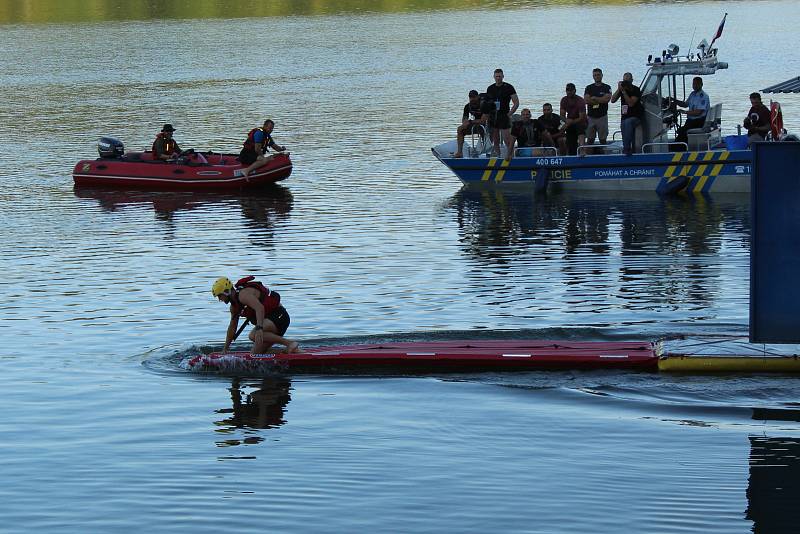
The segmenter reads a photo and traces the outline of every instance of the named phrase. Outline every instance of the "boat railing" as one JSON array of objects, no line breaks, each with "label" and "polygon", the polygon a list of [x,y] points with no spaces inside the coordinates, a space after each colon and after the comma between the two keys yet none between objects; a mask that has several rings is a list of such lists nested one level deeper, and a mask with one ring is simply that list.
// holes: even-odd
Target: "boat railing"
[{"label": "boat railing", "polygon": [[546,147],[523,147],[515,149],[515,156],[520,157],[537,157],[548,156],[548,152],[552,152],[552,156],[558,156],[557,148],[548,146]]},{"label": "boat railing", "polygon": [[470,145],[468,149],[470,156],[474,158],[479,156],[481,153],[486,152],[491,148],[490,136],[489,131],[485,125],[481,124],[474,124],[470,129]]},{"label": "boat railing", "polygon": [[[683,146],[684,151],[688,151],[688,144],[684,142],[669,141],[667,142],[652,142],[643,144],[641,148],[641,153],[646,153],[645,150],[647,147],[664,146],[671,147],[675,145]],[[674,150],[667,150],[667,152],[671,152]]]},{"label": "boat railing", "polygon": [[[602,153],[592,155],[611,155],[620,154],[622,151],[620,145],[610,144],[593,144],[589,145],[582,145],[577,148],[577,156],[583,156],[587,155],[587,150],[592,149],[603,149]],[[605,149],[610,149],[612,152],[605,152]]]}]

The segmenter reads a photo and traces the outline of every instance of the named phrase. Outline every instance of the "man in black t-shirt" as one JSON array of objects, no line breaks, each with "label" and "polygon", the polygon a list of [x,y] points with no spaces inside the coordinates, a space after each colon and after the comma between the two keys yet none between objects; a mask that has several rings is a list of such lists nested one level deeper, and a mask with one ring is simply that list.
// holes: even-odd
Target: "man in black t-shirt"
[{"label": "man in black t-shirt", "polygon": [[[495,83],[489,86],[486,91],[489,102],[494,104],[494,108],[489,117],[493,147],[492,156],[500,156],[500,138],[501,134],[507,148],[506,159],[511,160],[512,141],[510,135],[511,117],[519,106],[519,100],[513,86],[503,81],[504,75],[502,69],[497,68],[494,72]],[[512,102],[514,107],[509,107]]]},{"label": "man in black t-shirt", "polygon": [[552,106],[549,102],[543,105],[543,114],[537,120],[537,124],[539,128],[541,142],[541,146],[546,146],[557,147],[558,139],[564,136],[564,133],[560,131],[561,123],[561,118],[558,114],[554,114]]},{"label": "man in black t-shirt", "polygon": [[485,126],[489,117],[488,113],[489,109],[487,103],[481,102],[479,92],[473,89],[469,93],[469,102],[464,106],[461,125],[457,128],[457,150],[452,157],[459,158],[463,157],[463,145],[465,136],[475,133],[483,136]]},{"label": "man in black t-shirt", "polygon": [[618,88],[617,92],[621,101],[621,125],[624,155],[632,155],[635,145],[635,136],[636,130],[641,124],[642,117],[644,116],[644,108],[641,102],[641,94],[640,89],[625,78],[618,83]]},{"label": "man in black t-shirt", "polygon": [[602,82],[603,75],[601,68],[595,68],[592,72],[594,82],[585,88],[584,98],[587,108],[587,117],[586,144],[594,144],[595,134],[599,139],[599,143],[604,146],[607,142],[608,130],[608,104],[612,96],[612,92],[610,86]]}]

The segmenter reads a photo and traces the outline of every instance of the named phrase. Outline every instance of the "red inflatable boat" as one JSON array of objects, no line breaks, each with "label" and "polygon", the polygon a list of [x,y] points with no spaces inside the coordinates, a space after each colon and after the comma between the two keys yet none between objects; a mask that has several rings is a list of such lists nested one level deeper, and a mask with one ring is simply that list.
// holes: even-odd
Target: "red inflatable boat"
[{"label": "red inflatable boat", "polygon": [[[240,163],[236,154],[220,154],[209,152],[193,152],[183,155],[172,162],[154,160],[152,151],[123,153],[121,142],[108,138],[103,138],[98,146],[101,157],[97,159],[79,161],[74,167],[73,178],[76,185],[106,186],[135,189],[210,190],[252,189],[285,179],[291,174],[292,164],[288,154],[275,154],[271,161],[244,177],[241,172],[246,166]],[[113,146],[109,140],[120,144]]]},{"label": "red inflatable boat", "polygon": [[314,347],[303,353],[252,354],[242,352],[201,354],[190,359],[184,364],[188,369],[198,371],[238,371],[271,370],[287,372],[387,371],[410,372],[516,371],[546,369],[628,369],[657,370],[658,358],[654,344],[650,342],[573,342],[526,340],[481,340],[476,341],[413,342]]}]

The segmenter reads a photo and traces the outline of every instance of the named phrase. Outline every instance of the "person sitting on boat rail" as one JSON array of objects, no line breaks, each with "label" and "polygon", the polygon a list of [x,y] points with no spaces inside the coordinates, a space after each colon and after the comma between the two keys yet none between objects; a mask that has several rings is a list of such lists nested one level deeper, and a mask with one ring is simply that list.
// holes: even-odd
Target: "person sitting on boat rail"
[{"label": "person sitting on boat rail", "polygon": [[157,135],[153,143],[152,148],[154,159],[167,161],[168,160],[172,160],[183,152],[173,138],[173,133],[176,129],[169,123],[163,125],[162,129]]},{"label": "person sitting on boat rail", "polygon": [[539,131],[539,136],[541,140],[541,146],[546,147],[557,147],[559,139],[565,135],[560,131],[561,121],[561,117],[553,113],[553,109],[551,103],[545,103],[542,108],[543,114],[536,120]]},{"label": "person sitting on boat rail", "polygon": [[676,99],[674,103],[681,107],[689,108],[686,110],[678,110],[686,115],[686,119],[683,125],[678,129],[676,137],[676,142],[688,143],[688,130],[696,128],[703,128],[706,116],[710,108],[710,100],[708,95],[703,90],[703,79],[698,76],[693,78],[692,85],[693,90],[685,102]]},{"label": "person sitting on boat rail", "polygon": [[219,278],[212,284],[212,295],[220,301],[230,305],[231,316],[226,335],[223,353],[227,352],[237,333],[239,318],[244,317],[246,321],[255,325],[248,337],[254,344],[250,353],[257,354],[263,354],[273,345],[277,343],[286,347],[286,353],[298,352],[299,344],[295,341],[283,337],[290,323],[290,317],[286,310],[280,303],[280,295],[264,286],[261,282],[256,281],[252,275],[239,280],[235,285],[226,277]]},{"label": "person sitting on boat rail", "polygon": [[[492,156],[500,156],[500,141],[501,135],[507,148],[506,159],[511,159],[512,147],[510,132],[511,118],[519,105],[519,100],[513,85],[503,81],[504,77],[503,70],[499,68],[494,71],[495,82],[487,88],[486,92],[489,102],[494,102],[494,108],[489,117],[489,125],[491,129],[491,137],[493,145]],[[513,106],[509,105],[513,102]]]},{"label": "person sitting on boat rail", "polygon": [[457,150],[452,157],[461,158],[465,136],[471,134],[476,134],[483,135],[484,129],[489,117],[490,110],[487,102],[481,102],[479,91],[472,89],[468,95],[469,101],[464,107],[462,117],[462,123],[457,129]]},{"label": "person sitting on boat rail", "polygon": [[512,140],[511,149],[511,154],[508,159],[510,159],[515,145],[520,148],[527,147],[539,147],[541,142],[539,132],[540,129],[536,120],[532,118],[531,109],[525,108],[521,110],[521,120],[513,122],[510,134]]},{"label": "person sitting on boat rail", "polygon": [[594,144],[595,136],[599,138],[599,144],[604,145],[607,143],[607,138],[609,129],[608,122],[608,105],[611,99],[612,95],[611,87],[603,82],[603,74],[601,68],[594,68],[592,72],[594,82],[586,86],[584,94],[584,99],[587,106],[587,116],[586,145]]},{"label": "person sitting on boat rail", "polygon": [[621,124],[623,151],[624,155],[630,155],[634,152],[636,141],[636,130],[641,124],[642,118],[644,114],[644,108],[641,102],[641,92],[638,86],[635,86],[632,82],[633,76],[629,73],[625,73],[622,81],[618,82],[618,89],[612,97],[612,103],[621,98]]},{"label": "person sitting on boat rail", "polygon": [[576,95],[576,86],[572,83],[568,83],[565,89],[566,95],[561,99],[560,106],[560,115],[564,122],[560,130],[565,134],[564,138],[559,140],[562,155],[576,155],[578,146],[582,146],[585,142],[586,116],[586,104],[583,98]]},{"label": "person sitting on boat rail", "polygon": [[757,92],[752,92],[750,96],[751,107],[746,118],[743,120],[743,126],[747,129],[748,139],[748,147],[752,142],[764,141],[770,130],[771,122],[770,120],[771,116],[770,111],[762,102],[761,95]]},{"label": "person sitting on boat rail", "polygon": [[274,128],[274,121],[270,119],[266,119],[261,127],[250,130],[240,153],[239,159],[242,165],[250,165],[241,171],[242,176],[248,176],[250,172],[265,165],[275,157],[271,154],[267,156],[268,147],[280,152],[286,151],[286,147],[277,145],[272,138],[271,134]]}]

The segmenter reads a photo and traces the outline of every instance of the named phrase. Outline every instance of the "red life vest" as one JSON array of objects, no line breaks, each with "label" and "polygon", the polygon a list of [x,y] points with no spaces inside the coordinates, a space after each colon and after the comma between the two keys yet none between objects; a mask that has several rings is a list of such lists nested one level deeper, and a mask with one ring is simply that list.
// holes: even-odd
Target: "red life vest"
[{"label": "red life vest", "polygon": [[772,139],[776,141],[780,140],[782,137],[784,132],[781,105],[777,102],[771,102],[770,105],[771,116],[770,121],[770,130],[772,135]]},{"label": "red life vest", "polygon": [[[271,291],[260,282],[256,281],[254,276],[248,276],[241,279],[234,284],[235,289],[238,291],[245,288],[253,288],[259,290],[259,300],[264,308],[264,314],[266,315],[278,308],[280,305],[280,296],[277,292]],[[254,324],[256,323],[257,317],[255,310],[238,302],[234,307],[233,313],[241,317],[244,317]]]},{"label": "red life vest", "polygon": [[156,145],[159,139],[164,139],[164,155],[173,155],[177,146],[176,140],[172,139],[167,139],[164,131],[157,134],[152,146],[152,150],[154,158],[158,158],[159,154],[156,153]]},{"label": "red life vest", "polygon": [[251,130],[248,134],[247,138],[243,144],[243,149],[246,150],[255,152],[255,145],[254,134],[258,131],[262,131],[264,138],[262,145],[261,153],[265,154],[269,145],[272,140],[271,135],[263,131],[263,128],[259,127]]}]

